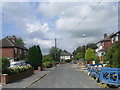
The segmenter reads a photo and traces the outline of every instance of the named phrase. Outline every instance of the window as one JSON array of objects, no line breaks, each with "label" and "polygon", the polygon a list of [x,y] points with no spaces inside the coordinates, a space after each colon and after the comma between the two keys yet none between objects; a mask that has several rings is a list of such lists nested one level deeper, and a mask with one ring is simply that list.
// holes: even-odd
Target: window
[{"label": "window", "polygon": [[17,48],[14,48],[15,54],[17,54]]},{"label": "window", "polygon": [[22,54],[22,49],[19,49],[19,54]]},{"label": "window", "polygon": [[114,38],[112,38],[112,43],[114,43]]},{"label": "window", "polygon": [[115,39],[115,41],[118,41],[118,36],[116,36]]},{"label": "window", "polygon": [[24,50],[24,54],[26,55],[26,50]]}]

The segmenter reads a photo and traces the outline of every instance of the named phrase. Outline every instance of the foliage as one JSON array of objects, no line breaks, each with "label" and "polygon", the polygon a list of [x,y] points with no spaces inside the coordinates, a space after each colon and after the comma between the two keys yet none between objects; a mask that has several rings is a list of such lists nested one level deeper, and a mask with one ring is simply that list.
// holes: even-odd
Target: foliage
[{"label": "foliage", "polygon": [[94,50],[90,48],[89,47],[86,51],[85,55],[85,59],[86,61],[90,60],[93,61],[97,61],[98,60],[98,56],[94,53]]},{"label": "foliage", "polygon": [[52,62],[52,57],[51,57],[47,55],[45,55],[44,57],[43,55],[43,60],[41,61],[45,62],[48,61]]},{"label": "foliage", "polygon": [[16,38],[16,42],[20,44],[25,45],[25,44],[22,38]]},{"label": "foliage", "polygon": [[53,64],[52,59],[52,57],[46,55],[44,56],[43,57],[42,63],[43,61],[43,65],[46,69],[48,67],[52,67],[52,62]]},{"label": "foliage", "polygon": [[[74,58],[75,57],[77,57],[75,56],[79,53],[81,53],[81,58],[85,58],[85,47],[87,51],[88,48],[94,49],[98,48],[97,47],[95,43],[90,43],[86,45],[86,48],[85,45],[77,47],[76,50],[73,51]],[[76,59],[77,58],[75,58],[75,59]]]},{"label": "foliage", "polygon": [[120,58],[120,42],[119,42],[115,44],[110,48],[110,50],[104,55],[104,59],[103,60],[105,64],[107,61],[109,61],[109,66],[115,68],[120,68],[120,60],[119,62]]},{"label": "foliage", "polygon": [[76,60],[78,60],[83,57],[81,52],[80,52],[78,53],[74,56],[75,61]]},{"label": "foliage", "polygon": [[26,66],[16,67],[9,68],[9,70],[7,74],[10,74],[8,75],[13,74],[18,74],[25,71],[32,69],[33,69],[31,65],[24,65]]},{"label": "foliage", "polygon": [[44,62],[43,61],[43,65],[45,68],[49,68],[52,67],[52,62],[48,61]]},{"label": "foliage", "polygon": [[69,60],[65,60],[66,63],[69,63],[73,60],[67,59]]},{"label": "foliage", "polygon": [[1,58],[0,61],[2,63],[0,68],[2,71],[2,73],[7,73],[8,72],[8,68],[10,65],[10,63],[8,59],[6,58]]},{"label": "foliage", "polygon": [[[25,45],[25,44],[22,38],[16,38],[16,41],[18,44]],[[8,36],[8,38],[12,40],[12,36]]]},{"label": "foliage", "polygon": [[85,46],[80,46],[82,47],[77,47],[76,50],[73,51],[74,58],[78,53],[80,53],[82,54],[82,57],[84,57],[85,51]]},{"label": "foliage", "polygon": [[[49,55],[52,58],[52,60],[54,60],[54,61],[60,61],[60,54],[63,51],[61,49],[53,47],[49,50]],[[55,56],[56,53],[56,56]],[[55,59],[57,59],[55,60]],[[56,58],[55,58],[56,57]]]},{"label": "foliage", "polygon": [[28,57],[28,62],[32,65],[35,70],[36,68],[37,70],[38,66],[42,67],[42,55],[40,47],[37,45],[38,46],[35,45],[29,48]]}]

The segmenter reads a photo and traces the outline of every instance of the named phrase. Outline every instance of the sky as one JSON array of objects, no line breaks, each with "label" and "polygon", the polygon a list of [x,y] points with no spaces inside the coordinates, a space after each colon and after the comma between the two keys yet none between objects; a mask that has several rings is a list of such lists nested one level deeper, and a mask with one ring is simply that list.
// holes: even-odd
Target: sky
[{"label": "sky", "polygon": [[[52,1],[52,2],[48,0],[49,1],[43,2],[29,2],[31,1],[23,2],[4,2],[0,3],[2,7],[2,11],[0,8],[1,15],[0,13],[0,17],[2,17],[2,31],[0,34],[2,33],[2,37],[16,35],[16,37],[19,37],[23,39],[26,44],[26,47],[30,47],[33,45],[40,45],[43,54],[47,54],[49,53],[49,49],[55,45],[55,37],[57,40],[57,47],[63,50],[67,50],[67,51],[71,52],[77,48],[79,46],[86,45],[84,44],[90,43],[95,43],[102,39],[103,39],[103,34],[105,33],[109,34],[114,33],[118,31],[118,3],[116,2],[106,2],[102,1],[97,7],[95,6],[99,3],[97,2],[56,2]],[[97,8],[89,15],[87,14],[95,7]],[[85,42],[85,38],[81,36],[84,34],[86,35],[86,43]],[[83,22],[82,20],[87,16],[85,15],[88,15],[86,19]],[[79,23],[82,21],[80,25]]]}]

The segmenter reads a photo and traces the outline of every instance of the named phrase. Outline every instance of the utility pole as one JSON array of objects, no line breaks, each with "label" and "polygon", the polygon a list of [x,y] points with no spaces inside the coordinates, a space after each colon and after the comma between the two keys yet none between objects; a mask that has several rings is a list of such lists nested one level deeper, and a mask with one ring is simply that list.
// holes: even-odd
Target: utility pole
[{"label": "utility pole", "polygon": [[56,41],[56,37],[55,39],[55,61],[57,61],[56,59],[57,57],[57,55],[56,48],[57,50],[56,46],[57,48]]}]

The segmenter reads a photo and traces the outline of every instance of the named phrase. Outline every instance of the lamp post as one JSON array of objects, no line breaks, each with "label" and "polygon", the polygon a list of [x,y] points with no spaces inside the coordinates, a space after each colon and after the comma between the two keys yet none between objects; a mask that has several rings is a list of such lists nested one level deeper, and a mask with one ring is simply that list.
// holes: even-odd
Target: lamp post
[{"label": "lamp post", "polygon": [[85,38],[85,52],[86,50],[86,34],[81,35]]},{"label": "lamp post", "polygon": [[[86,34],[83,34],[82,37],[84,37],[85,41],[85,51],[86,53]],[[85,58],[85,53],[84,54],[84,60]],[[87,63],[87,62],[86,61],[86,63]]]}]

